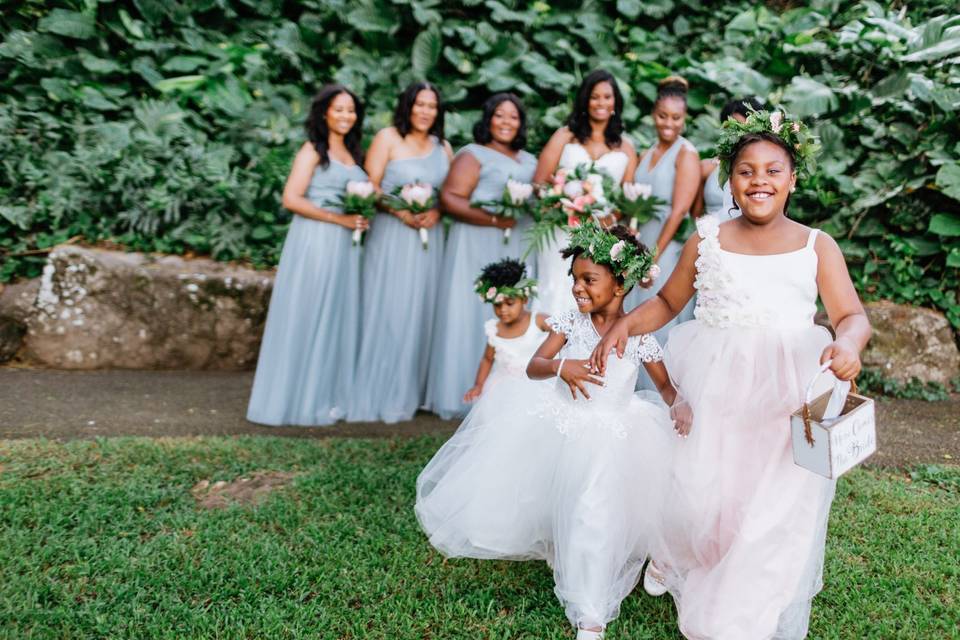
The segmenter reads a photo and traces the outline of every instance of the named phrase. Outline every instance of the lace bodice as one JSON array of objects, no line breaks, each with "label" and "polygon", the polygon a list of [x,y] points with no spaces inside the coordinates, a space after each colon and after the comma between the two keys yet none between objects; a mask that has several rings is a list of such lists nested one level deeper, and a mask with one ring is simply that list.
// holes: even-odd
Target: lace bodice
[{"label": "lace bodice", "polygon": [[704,216],[697,220],[697,230],[701,239],[698,246],[695,286],[698,292],[694,318],[708,325],[718,327],[760,327],[780,329],[798,329],[812,326],[816,310],[818,257],[814,249],[817,230],[812,229],[804,248],[785,253],[769,255],[751,255],[728,252],[721,247],[719,239],[720,220],[712,216]]},{"label": "lace bodice", "polygon": [[[533,412],[548,416],[555,421],[556,428],[571,437],[576,437],[586,424],[611,431],[620,436],[625,436],[629,426],[621,420],[625,408],[635,396],[634,392],[639,368],[644,362],[655,362],[663,359],[663,351],[653,335],[630,336],[623,360],[613,355],[608,359],[604,386],[588,385],[590,399],[573,400],[566,384],[558,377],[555,384],[545,391]],[[571,360],[587,359],[600,341],[600,337],[589,315],[575,310],[570,310],[551,317],[548,322],[554,332],[563,334],[567,340],[558,357]],[[578,365],[565,363],[564,367]]]},{"label": "lace bodice", "polygon": [[605,172],[618,184],[622,181],[629,159],[627,153],[619,149],[609,150],[594,161],[584,146],[576,142],[571,142],[564,145],[558,165],[558,167],[571,170],[582,164],[594,163],[596,168]]},{"label": "lace bodice", "polygon": [[494,364],[491,373],[503,373],[514,376],[525,376],[526,368],[531,358],[548,334],[541,330],[537,324],[536,317],[531,315],[529,326],[522,336],[511,338],[502,337],[497,334],[498,318],[493,318],[488,320],[483,324],[488,344],[494,348],[495,352]]}]

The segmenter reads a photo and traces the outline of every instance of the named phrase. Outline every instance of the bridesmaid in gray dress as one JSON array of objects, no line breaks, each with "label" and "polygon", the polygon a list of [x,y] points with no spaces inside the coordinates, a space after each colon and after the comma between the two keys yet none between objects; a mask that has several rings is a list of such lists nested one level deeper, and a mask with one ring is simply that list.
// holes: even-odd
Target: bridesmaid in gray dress
[{"label": "bridesmaid in gray dress", "polygon": [[[410,419],[424,401],[431,335],[443,257],[443,232],[439,208],[417,215],[404,210],[386,210],[378,216],[366,238],[364,247],[361,345],[354,390],[347,419],[351,421],[381,421],[389,423]],[[432,185],[437,201],[453,155],[449,144],[443,139],[444,112],[439,90],[429,82],[419,82],[411,85],[399,96],[394,118],[394,125],[377,133],[368,151],[365,166],[372,182],[383,192],[389,194],[397,187],[416,182]],[[427,229],[428,247],[423,249],[419,229]]]},{"label": "bridesmaid in gray dress", "polygon": [[[472,201],[499,200],[509,179],[531,183],[537,159],[523,149],[526,143],[526,115],[518,98],[511,94],[499,93],[485,101],[481,118],[474,128],[474,142],[461,149],[455,157],[440,196],[443,210],[454,219],[445,248],[441,282],[433,335],[427,389],[426,407],[446,419],[464,415],[469,408],[463,401],[464,393],[472,386],[476,367],[485,346],[484,321],[492,316],[492,306],[481,302],[474,292],[474,280],[486,264],[508,257],[521,258],[526,251],[526,235],[532,221],[506,219],[471,205]],[[514,228],[506,244],[503,229]],[[535,276],[531,258],[528,262],[528,274]]]},{"label": "bridesmaid in gray dress", "polygon": [[[714,215],[722,222],[739,216],[740,212],[733,201],[728,180],[724,185],[720,185],[717,178],[716,170],[719,165],[719,158],[709,158],[700,161],[702,187],[691,211],[696,218],[704,214]],[[730,117],[744,123],[751,111],[764,109],[762,104],[755,96],[728,101],[721,110],[719,122],[723,123]]]},{"label": "bridesmaid in gray dress", "polygon": [[326,85],[313,101],[306,126],[309,140],[298,151],[283,193],[283,206],[295,214],[286,237],[274,286],[246,419],[269,425],[328,425],[344,417],[352,388],[360,322],[360,248],[352,246],[352,231],[369,227],[364,217],[344,214],[328,202],[342,198],[348,181],[366,181],[361,144],[363,107],[356,95],[341,85]]},{"label": "bridesmaid in gray dress", "polygon": [[[642,226],[639,231],[640,240],[649,248],[657,248],[657,263],[662,271],[649,288],[635,287],[625,299],[625,310],[629,310],[654,296],[669,277],[678,262],[682,244],[674,239],[680,225],[691,209],[700,187],[700,170],[698,152],[681,134],[685,126],[687,81],[677,76],[671,76],[660,82],[653,110],[653,117],[658,139],[654,146],[644,153],[634,176],[634,182],[652,185],[652,194],[666,202],[656,211],[656,217]],[[666,344],[670,329],[677,324],[693,318],[692,301],[678,316],[655,334],[661,345]],[[656,390],[655,386],[642,369],[638,381],[638,388]]]}]

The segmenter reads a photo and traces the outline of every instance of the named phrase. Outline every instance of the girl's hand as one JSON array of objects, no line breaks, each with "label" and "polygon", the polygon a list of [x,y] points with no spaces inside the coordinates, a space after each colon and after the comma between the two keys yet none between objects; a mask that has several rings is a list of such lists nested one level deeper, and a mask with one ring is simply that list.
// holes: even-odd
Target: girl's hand
[{"label": "girl's hand", "polygon": [[605,375],[605,370],[607,359],[611,351],[615,349],[618,357],[623,358],[629,336],[629,328],[626,316],[616,321],[610,328],[603,337],[592,353],[589,361],[593,369],[601,376]]},{"label": "girl's hand", "polygon": [[585,383],[590,383],[599,386],[603,386],[605,382],[588,360],[581,360],[569,359],[563,361],[561,369],[556,373],[567,385],[571,393],[574,400],[577,400],[577,390],[587,399],[591,398],[585,387]]},{"label": "girl's hand", "polygon": [[407,210],[399,210],[394,212],[394,215],[399,219],[407,226],[413,229],[419,229],[419,224],[416,215]]},{"label": "girl's hand", "polygon": [[501,229],[510,229],[516,226],[516,219],[502,216],[492,216],[491,224],[495,227]]},{"label": "girl's hand", "polygon": [[419,228],[429,229],[436,225],[441,220],[441,214],[439,209],[435,208],[414,216],[418,224]]},{"label": "girl's hand", "polygon": [[852,341],[841,337],[827,346],[823,352],[820,359],[821,365],[831,359],[832,361],[830,369],[837,379],[844,381],[852,380],[861,372],[861,364],[859,350]]},{"label": "girl's hand", "polygon": [[670,416],[674,423],[674,428],[680,438],[686,438],[689,434],[692,427],[693,417],[692,408],[682,395],[676,394],[674,401],[670,408]]},{"label": "girl's hand", "polygon": [[346,214],[338,216],[336,222],[343,227],[352,231],[358,229],[364,231],[368,230],[370,226],[370,220],[361,215]]},{"label": "girl's hand", "polygon": [[483,390],[482,385],[475,385],[464,394],[463,401],[466,403],[471,403],[477,400],[481,395]]}]

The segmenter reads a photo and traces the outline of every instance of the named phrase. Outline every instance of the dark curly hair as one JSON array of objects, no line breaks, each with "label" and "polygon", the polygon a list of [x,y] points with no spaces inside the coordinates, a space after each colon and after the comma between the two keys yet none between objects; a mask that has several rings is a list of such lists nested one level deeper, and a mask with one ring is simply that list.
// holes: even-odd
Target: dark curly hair
[{"label": "dark curly hair", "polygon": [[720,113],[720,122],[722,123],[733,116],[738,114],[746,117],[750,115],[751,111],[759,111],[763,109],[763,105],[759,99],[753,96],[730,100],[724,105]]},{"label": "dark curly hair", "polygon": [[[783,149],[788,157],[791,171],[795,170],[796,164],[796,159],[794,151],[781,137],[771,132],[748,133],[742,136],[736,143],[732,149],[730,155],[730,166],[732,174],[738,158],[745,148],[752,144],[763,141],[772,143]],[[788,212],[790,200],[790,194],[788,194],[784,204],[784,215]],[[733,208],[739,210],[739,206],[734,199]]]},{"label": "dark curly hair", "polygon": [[526,265],[521,261],[511,258],[506,258],[499,261],[492,263],[486,265],[481,272],[480,279],[494,287],[512,286],[524,279],[526,272]]},{"label": "dark curly hair", "polygon": [[439,89],[433,84],[427,81],[419,81],[411,84],[399,95],[393,119],[394,126],[399,134],[404,138],[411,130],[410,118],[418,94],[422,91],[432,91],[436,97],[437,103],[437,116],[428,133],[434,136],[442,143],[444,139],[444,121],[445,107]]},{"label": "dark curly hair", "polygon": [[605,144],[611,148],[618,148],[622,142],[623,124],[622,120],[623,104],[623,98],[615,78],[610,72],[602,69],[593,71],[584,78],[579,87],[576,94],[572,111],[566,122],[567,127],[581,145],[588,140],[591,134],[591,126],[589,116],[589,103],[591,94],[595,86],[600,83],[605,82],[611,85],[615,100],[614,112],[611,116],[604,131]]},{"label": "dark curly hair", "polygon": [[356,121],[344,138],[346,148],[358,165],[362,165],[364,156],[361,143],[364,114],[364,106],[356,94],[341,84],[329,84],[322,87],[312,101],[305,127],[308,138],[315,148],[320,157],[320,165],[325,168],[329,166],[329,130],[326,120],[326,113],[333,99],[342,94],[347,94],[352,98],[357,117]]},{"label": "dark curly hair", "polygon": [[[634,246],[639,252],[643,253],[647,252],[647,248],[627,227],[618,224],[610,228],[608,232],[612,234],[620,240]],[[572,258],[568,274],[573,276],[573,262],[585,252],[584,247],[574,246],[562,249],[560,253],[563,259]],[[610,266],[606,264],[600,264],[612,273],[619,285],[624,285],[624,278],[620,275],[616,274]]]},{"label": "dark curly hair", "polygon": [[687,105],[687,96],[689,85],[688,81],[681,76],[673,75],[665,78],[659,82],[654,107],[662,100],[669,98],[677,98],[683,101],[685,109]]},{"label": "dark curly hair", "polygon": [[473,134],[474,140],[477,144],[486,145],[493,140],[491,125],[492,118],[498,106],[504,102],[510,102],[518,109],[520,124],[516,135],[509,147],[514,150],[520,150],[525,148],[527,140],[526,112],[519,98],[514,93],[502,92],[493,95],[485,101],[482,107],[482,114],[480,120],[473,126]]}]

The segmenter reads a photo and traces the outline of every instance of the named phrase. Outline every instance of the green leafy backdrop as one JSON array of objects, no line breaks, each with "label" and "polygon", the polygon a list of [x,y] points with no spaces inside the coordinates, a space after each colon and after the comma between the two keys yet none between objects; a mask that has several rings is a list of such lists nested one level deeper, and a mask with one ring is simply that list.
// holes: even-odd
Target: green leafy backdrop
[{"label": "green leafy backdrop", "polygon": [[1,2],[0,79],[0,281],[39,273],[45,247],[76,237],[144,250],[197,253],[267,265],[276,261],[288,218],[278,199],[312,92],[331,78],[350,84],[368,103],[367,134],[389,123],[396,94],[405,83],[425,76],[440,85],[450,106],[447,133],[455,145],[466,142],[480,102],[493,90],[519,92],[531,112],[533,152],[562,121],[579,78],[594,67],[607,67],[620,79],[626,94],[628,130],[642,146],[651,142],[649,111],[658,79],[677,71],[691,80],[689,137],[709,156],[720,105],[730,97],[756,93],[812,121],[825,146],[818,173],[798,191],[797,216],[828,231],[841,242],[862,294],[939,307],[960,327],[957,291],[960,280],[960,15],[946,3],[819,0],[807,3],[607,0],[515,2],[508,0],[305,0],[99,0]]}]

